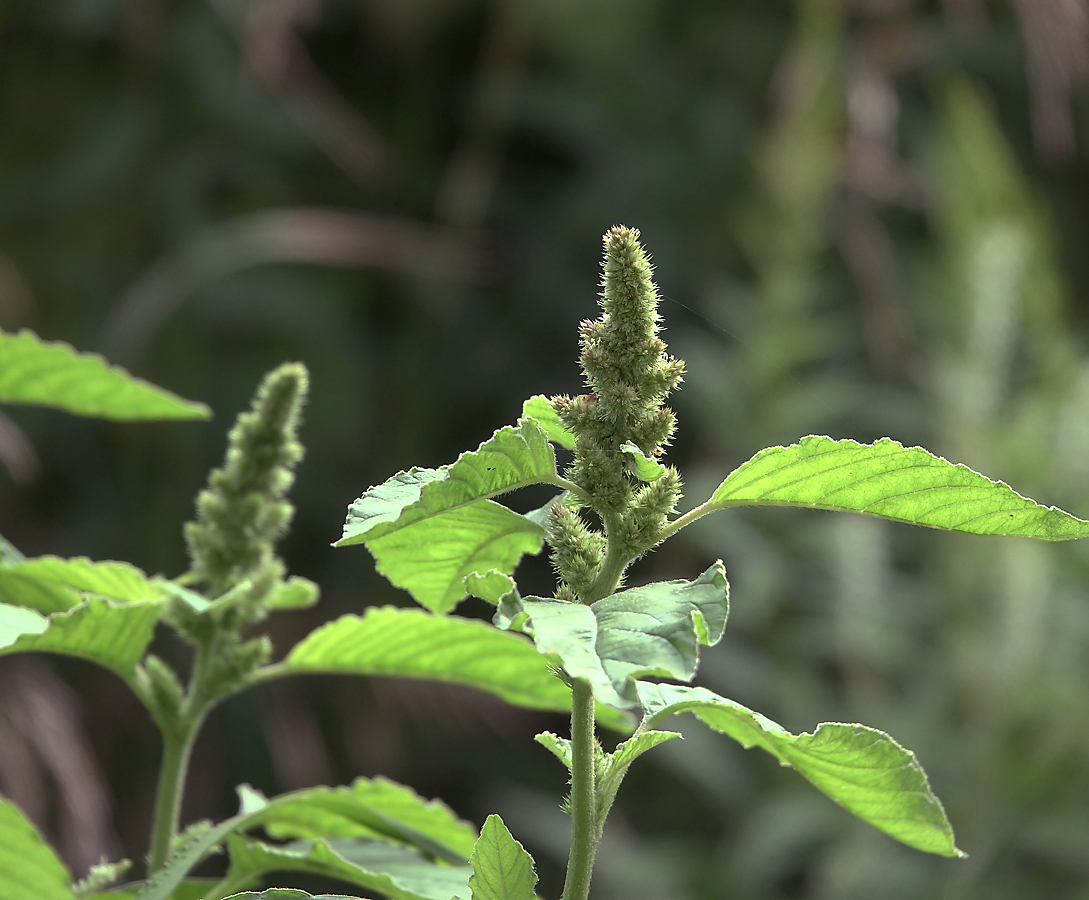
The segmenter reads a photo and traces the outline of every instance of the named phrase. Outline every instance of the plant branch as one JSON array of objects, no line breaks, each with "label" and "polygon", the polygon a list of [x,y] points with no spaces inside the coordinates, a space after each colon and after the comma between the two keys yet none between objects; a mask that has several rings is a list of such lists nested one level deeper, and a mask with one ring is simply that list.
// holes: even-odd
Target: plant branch
[{"label": "plant branch", "polygon": [[595,709],[592,689],[588,682],[580,679],[572,679],[572,726],[571,731],[572,755],[570,808],[572,819],[572,836],[568,866],[562,900],[587,900],[596,849],[600,834],[596,806],[595,763]]},{"label": "plant branch", "polygon": [[201,721],[191,722],[187,721],[177,729],[163,730],[163,754],[156,797],[155,812],[148,867],[149,875],[163,866],[169,857],[178,829],[181,803],[192,747]]}]

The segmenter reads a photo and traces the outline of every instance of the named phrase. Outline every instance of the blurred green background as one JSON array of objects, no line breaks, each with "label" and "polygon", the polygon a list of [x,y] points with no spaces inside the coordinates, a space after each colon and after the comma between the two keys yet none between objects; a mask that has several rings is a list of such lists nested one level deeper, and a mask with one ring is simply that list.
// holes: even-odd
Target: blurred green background
[{"label": "blurred green background", "polygon": [[[638,226],[655,261],[670,349],[689,362],[674,452],[695,506],[727,472],[762,447],[814,432],[869,441],[885,434],[979,468],[1038,499],[1089,516],[1089,154],[1089,17],[1083,0],[854,0],[78,0],[4,0],[0,5],[0,326],[71,342],[216,410],[212,424],[107,425],[34,409],[6,408],[0,422],[0,531],[25,552],[120,558],[171,576],[186,568],[180,525],[261,374],[285,359],[303,360],[313,373],[294,529],[282,546],[291,568],[323,586],[318,607],[271,620],[280,653],[318,623],[368,605],[410,602],[379,579],[364,549],[331,550],[349,501],[402,467],[445,464],[515,419],[526,396],[578,391],[576,323],[595,314],[600,236],[614,222]],[[594,893],[601,900],[711,900],[715,898],[1089,898],[1089,547],[948,535],[860,517],[778,510],[739,510],[709,518],[637,565],[633,581],[692,576],[721,555],[732,583],[732,615],[723,644],[705,653],[698,681],[802,732],[822,720],[859,721],[887,730],[920,757],[970,859],[926,858],[856,821],[773,761],[695,728],[641,760],[625,784],[601,849]],[[544,896],[559,894],[568,827],[558,805],[566,774],[531,736],[565,724],[464,691],[406,682],[323,678],[280,684],[231,700],[213,716],[197,749],[185,819],[231,815],[238,781],[272,792],[382,773],[446,801],[476,824],[497,811],[538,860]],[[149,720],[114,677],[77,662],[8,658],[0,669],[0,791],[21,803],[80,875],[103,853],[139,858],[146,846],[159,744]],[[528,561],[522,591],[547,590],[548,563]]]}]

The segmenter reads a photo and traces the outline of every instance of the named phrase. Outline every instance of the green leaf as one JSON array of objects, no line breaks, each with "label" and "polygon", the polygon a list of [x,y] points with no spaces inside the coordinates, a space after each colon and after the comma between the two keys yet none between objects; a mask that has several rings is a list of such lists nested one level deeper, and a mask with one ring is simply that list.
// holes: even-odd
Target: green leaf
[{"label": "green leaf", "polygon": [[510,576],[496,569],[491,569],[485,572],[472,572],[464,580],[465,589],[468,594],[495,605],[506,595],[516,591],[516,584]]},{"label": "green leaf", "polygon": [[271,888],[258,892],[243,892],[231,895],[223,900],[360,900],[360,898],[339,894],[329,894],[313,895],[301,890],[286,888]]},{"label": "green leaf", "polygon": [[[0,569],[0,579],[12,574],[32,577],[49,585],[81,592],[90,592],[128,603],[154,602],[163,598],[164,590],[138,568],[125,562],[109,561],[94,562],[84,557],[68,559],[52,556],[42,556]],[[76,604],[81,599],[76,595]]]},{"label": "green leaf", "polygon": [[953,834],[943,809],[914,755],[881,731],[856,724],[823,723],[811,734],[794,735],[765,717],[704,688],[640,682],[636,685],[648,727],[674,713],[689,711],[714,730],[731,737],[747,748],[758,746],[775,756],[782,765],[793,767],[811,783],[850,812],[907,845],[923,851],[951,857],[964,855],[955,845]]},{"label": "green leaf", "polygon": [[[409,677],[462,685],[495,694],[507,702],[525,708],[565,712],[570,710],[571,691],[553,674],[548,661],[524,637],[500,631],[480,621],[451,617],[437,617],[421,610],[385,607],[368,609],[363,616],[346,615],[312,632],[290,651],[282,663],[264,670],[263,678],[296,673],[318,673]],[[599,709],[600,722],[609,727],[626,730],[628,721],[615,710]]]},{"label": "green leaf", "polygon": [[49,620],[33,610],[22,607],[5,604],[0,604],[0,650],[11,645],[24,636],[41,635],[49,626]]},{"label": "green leaf", "polygon": [[16,564],[12,566],[0,566],[0,602],[15,606],[31,609],[43,614],[65,611],[81,603],[81,598],[77,592],[65,586],[19,571],[17,567],[22,564]]},{"label": "green leaf", "polygon": [[267,608],[278,610],[297,610],[309,608],[317,603],[320,591],[317,585],[307,579],[300,577],[291,577],[277,587],[265,602]]},{"label": "green leaf", "polygon": [[683,737],[679,732],[652,730],[642,732],[619,744],[613,752],[607,756],[609,770],[626,768],[640,756],[651,749],[667,741]]},{"label": "green leaf", "polygon": [[437,469],[414,469],[396,475],[383,484],[370,489],[350,506],[342,538],[334,546],[344,546],[371,541],[383,535],[405,528],[414,523],[524,486],[553,481],[556,477],[555,453],[541,428],[534,420],[523,420],[518,425],[501,428],[475,451],[464,452],[453,465]]},{"label": "green leaf", "polygon": [[0,333],[0,402],[30,404],[58,408],[77,415],[119,420],[210,419],[210,411],[204,404],[187,401],[109,364],[98,354],[79,353],[67,343],[43,341],[31,331],[25,329],[16,335]]},{"label": "green leaf", "polygon": [[656,460],[647,457],[633,441],[628,441],[621,445],[620,449],[631,457],[631,461],[635,475],[644,482],[650,482],[655,480],[665,473],[666,467]]},{"label": "green leaf", "polygon": [[382,894],[394,900],[450,900],[454,898],[469,898],[468,880],[472,871],[468,865],[441,865],[429,860],[413,848],[373,840],[339,839],[294,842],[286,845],[273,845],[232,835],[228,844],[231,862],[227,877],[228,885],[242,885],[265,873],[275,871],[298,871],[335,878]]},{"label": "green leaf", "polygon": [[543,746],[551,752],[570,770],[573,766],[571,741],[549,732],[543,732],[535,735],[535,741]]},{"label": "green leaf", "polygon": [[469,881],[472,900],[534,900],[534,887],[537,882],[533,859],[520,843],[515,840],[498,815],[492,814],[485,822],[470,861],[473,873]]},{"label": "green leaf", "polygon": [[564,426],[549,399],[543,395],[535,395],[524,402],[522,418],[533,418],[543,430],[551,442],[570,450],[574,450],[576,445],[576,436]]},{"label": "green leaf", "polygon": [[698,644],[711,645],[721,639],[728,611],[728,587],[720,560],[694,581],[660,582],[620,592],[589,606],[542,598],[504,597],[494,620],[498,628],[517,628],[532,636],[539,651],[556,659],[569,676],[589,681],[599,702],[621,709],[630,708],[638,703],[632,680],[645,674],[691,681],[698,663]]},{"label": "green leaf", "polygon": [[19,652],[51,652],[87,659],[112,670],[126,680],[130,680],[152,637],[155,625],[161,613],[161,604],[120,604],[111,600],[91,596],[82,604],[66,612],[54,614],[48,617],[47,626],[42,632],[24,634],[8,645],[0,647],[0,655]]},{"label": "green leaf", "polygon": [[4,900],[72,900],[71,874],[42,837],[36,828],[13,803],[0,798],[0,897]]},{"label": "green leaf", "polygon": [[[178,885],[170,896],[168,900],[202,900],[221,879],[187,879]],[[85,900],[132,900],[141,888],[144,882],[91,895]]]},{"label": "green leaf", "polygon": [[381,777],[373,779],[358,778],[350,786],[309,788],[272,798],[247,824],[246,828],[261,824],[273,837],[302,839],[375,837],[411,844],[431,856],[455,863],[465,863],[476,839],[476,830],[460,819],[444,804],[437,800],[427,801],[408,788]]},{"label": "green leaf", "polygon": [[410,525],[368,541],[367,546],[375,558],[377,570],[396,586],[406,590],[423,606],[437,613],[447,612],[466,596],[464,578],[472,572],[493,569],[507,573],[513,572],[524,553],[537,554],[543,546],[544,532],[539,525],[493,501],[486,500],[455,508],[414,522]]},{"label": "green leaf", "polygon": [[1047,540],[1065,540],[1089,536],[1089,523],[1054,507],[1045,507],[1014,492],[1007,484],[991,480],[961,464],[955,465],[918,447],[909,448],[886,438],[869,445],[811,435],[788,447],[773,447],[763,450],[728,476],[701,510],[707,511],[736,506],[770,505],[854,512],[920,525],[975,534],[1023,536]]}]

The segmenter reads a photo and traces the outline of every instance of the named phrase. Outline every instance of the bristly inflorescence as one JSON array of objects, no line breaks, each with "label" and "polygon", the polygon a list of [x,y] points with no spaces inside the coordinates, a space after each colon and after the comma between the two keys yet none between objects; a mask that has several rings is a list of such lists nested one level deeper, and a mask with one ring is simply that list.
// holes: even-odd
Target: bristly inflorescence
[{"label": "bristly inflorescence", "polygon": [[[672,466],[650,484],[640,484],[633,474],[623,444],[632,441],[651,460],[662,455],[674,432],[675,414],[662,401],[683,380],[684,362],[669,356],[659,335],[658,294],[652,280],[652,269],[636,230],[616,225],[605,234],[600,319],[581,323],[581,364],[590,393],[575,397],[557,396],[552,402],[563,423],[578,437],[574,460],[564,476],[582,489],[591,506],[605,522],[611,553],[623,557],[624,565],[656,544],[680,494],[680,478]],[[607,547],[603,537],[589,528],[574,509],[555,507],[550,518],[549,535],[555,565],[563,582],[557,597],[573,593],[584,602],[603,587],[597,583]]]}]

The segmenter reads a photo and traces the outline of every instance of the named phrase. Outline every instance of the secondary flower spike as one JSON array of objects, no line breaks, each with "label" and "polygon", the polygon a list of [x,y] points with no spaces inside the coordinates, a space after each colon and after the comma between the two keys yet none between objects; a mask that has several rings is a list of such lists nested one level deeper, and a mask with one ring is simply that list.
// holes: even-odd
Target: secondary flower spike
[{"label": "secondary flower spike", "polygon": [[605,234],[600,319],[581,323],[581,364],[589,393],[572,398],[563,395],[552,401],[562,421],[577,437],[575,459],[564,475],[586,493],[590,505],[603,519],[613,559],[606,561],[602,537],[592,532],[578,516],[556,510],[550,519],[549,540],[553,547],[553,561],[563,582],[559,597],[573,592],[582,602],[592,602],[612,591],[628,562],[655,545],[680,495],[680,478],[672,466],[651,483],[642,486],[632,473],[628,453],[621,448],[630,441],[651,460],[662,455],[672,436],[676,417],[663,401],[682,379],[685,363],[668,355],[664,341],[659,337],[658,294],[652,279],[652,268],[635,229],[616,225]]}]

